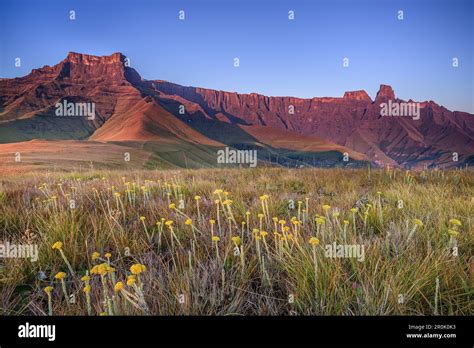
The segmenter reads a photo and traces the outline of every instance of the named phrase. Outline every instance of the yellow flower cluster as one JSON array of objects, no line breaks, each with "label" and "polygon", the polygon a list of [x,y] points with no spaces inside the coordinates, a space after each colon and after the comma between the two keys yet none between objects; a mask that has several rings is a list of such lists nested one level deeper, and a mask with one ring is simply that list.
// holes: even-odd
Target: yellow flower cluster
[{"label": "yellow flower cluster", "polygon": [[63,243],[59,241],[55,242],[52,246],[52,249],[59,250],[61,250],[63,245]]},{"label": "yellow flower cluster", "polygon": [[135,284],[136,280],[136,276],[134,275],[129,275],[127,278],[127,286],[133,286]]},{"label": "yellow flower cluster", "polygon": [[91,256],[92,261],[94,261],[100,257],[100,254],[97,252],[93,252]]},{"label": "yellow flower cluster", "polygon": [[424,225],[422,221],[418,219],[414,219],[413,221],[416,226],[423,227]]},{"label": "yellow flower cluster", "polygon": [[318,238],[314,237],[312,237],[309,239],[309,243],[313,246],[318,246],[320,242]]},{"label": "yellow flower cluster", "polygon": [[114,291],[116,292],[120,292],[118,291],[122,290],[123,286],[124,286],[123,282],[120,282],[120,281],[116,283],[114,287]]},{"label": "yellow flower cluster", "polygon": [[241,240],[240,236],[235,236],[231,238],[232,242],[237,246],[239,246],[241,244]]},{"label": "yellow flower cluster", "polygon": [[66,277],[66,273],[64,272],[58,272],[55,276],[54,278],[60,280],[64,279]]},{"label": "yellow flower cluster", "polygon": [[454,226],[462,226],[462,224],[460,220],[453,218],[449,220],[449,223],[453,225]]},{"label": "yellow flower cluster", "polygon": [[449,229],[448,232],[449,235],[453,237],[457,237],[459,234],[459,232],[453,229]]},{"label": "yellow flower cluster", "polygon": [[111,273],[115,271],[116,270],[107,263],[102,263],[97,265],[96,265],[91,269],[90,273],[93,274],[97,274],[102,276],[108,274],[106,273]]},{"label": "yellow flower cluster", "polygon": [[132,265],[130,268],[130,272],[134,275],[136,275],[142,273],[146,271],[146,266],[142,264],[137,263],[137,264]]}]

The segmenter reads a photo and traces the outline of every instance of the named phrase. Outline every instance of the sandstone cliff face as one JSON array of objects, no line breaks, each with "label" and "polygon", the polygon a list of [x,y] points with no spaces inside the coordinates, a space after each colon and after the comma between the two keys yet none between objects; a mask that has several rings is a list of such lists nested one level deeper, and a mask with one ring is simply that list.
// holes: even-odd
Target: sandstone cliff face
[{"label": "sandstone cliff face", "polygon": [[377,93],[375,100],[375,102],[381,102],[395,99],[395,94],[391,86],[381,84],[380,87],[379,91]]},{"label": "sandstone cliff face", "polygon": [[[380,104],[388,101],[403,102],[397,99],[391,86],[382,85],[373,102],[365,91],[346,92],[343,98],[322,98],[302,99],[290,97],[268,97],[256,94],[240,94],[190,87],[185,87],[162,81],[154,81],[154,87],[165,95],[177,95],[190,102],[199,104],[211,118],[222,113],[230,123],[265,126],[289,130],[305,135],[313,135],[327,139],[367,155],[379,164],[398,164],[407,166],[418,165],[457,165],[452,160],[453,152],[459,153],[461,161],[472,163],[474,154],[474,117],[470,114],[459,112],[451,112],[433,102],[420,102],[420,120],[403,117],[380,117]],[[295,113],[290,113],[290,106]]]},{"label": "sandstone cliff face", "polygon": [[100,57],[88,55],[83,55],[76,53],[69,53],[65,60],[56,67],[59,69],[57,79],[70,79],[77,82],[83,81],[98,82],[105,81],[119,83],[125,79],[125,73],[123,63],[124,58],[119,52],[107,57]]},{"label": "sandstone cliff face", "polygon": [[344,97],[346,99],[361,101],[363,101],[367,103],[372,102],[371,98],[369,96],[366,91],[362,90],[357,90],[359,91],[351,91],[345,92]]},{"label": "sandstone cliff face", "polygon": [[[1,106],[0,123],[14,120],[23,119],[22,126],[26,133],[35,128],[35,123],[32,119],[41,116],[51,116],[54,112],[54,105],[65,99],[86,102],[94,102],[96,106],[96,119],[90,124],[85,123],[81,120],[74,120],[78,127],[88,126],[88,133],[99,127],[113,114],[118,98],[140,98],[141,94],[131,83],[138,83],[142,80],[136,71],[124,65],[125,57],[119,53],[104,57],[100,57],[75,53],[69,53],[66,59],[52,67],[46,66],[42,68],[33,70],[31,74],[21,78],[9,79],[0,81],[0,96]],[[42,120],[37,120],[38,124],[46,126],[45,132],[51,130],[57,124],[63,123],[64,120],[49,119],[48,125]]]},{"label": "sandstone cliff face", "polygon": [[[452,112],[431,101],[420,103],[420,120],[403,117],[380,117],[380,104],[391,100],[401,102],[390,86],[381,85],[374,101],[363,91],[348,91],[341,97],[321,97],[306,99],[291,97],[269,97],[258,94],[241,94],[208,89],[182,86],[164,81],[144,81],[134,69],[126,66],[126,58],[119,53],[103,57],[74,53],[70,53],[65,60],[52,67],[45,66],[22,78],[0,80],[0,128],[13,127],[19,137],[28,133],[27,139],[36,134],[40,137],[56,127],[59,132],[66,132],[59,124],[63,121],[50,118],[47,125],[42,117],[52,113],[55,103],[65,98],[75,98],[96,103],[97,118],[93,122],[75,121],[82,134],[92,135],[98,129],[102,128],[114,114],[120,114],[120,119],[125,122],[127,116],[147,119],[147,122],[131,122],[127,120],[126,124],[148,124],[147,129],[152,129],[151,123],[173,123],[172,129],[191,127],[206,138],[205,142],[221,141],[230,138],[259,142],[256,137],[263,136],[262,128],[284,131],[273,133],[289,139],[280,143],[288,144],[290,140],[304,147],[298,139],[298,135],[307,142],[312,140],[321,139],[366,155],[376,163],[407,166],[434,165],[449,166],[464,163],[474,163],[474,116],[463,112]],[[109,128],[111,133],[120,126],[116,116],[113,127],[105,127],[96,133],[103,139],[117,139],[116,134],[105,134]],[[156,104],[145,113],[136,112],[142,105],[144,100]],[[453,151],[459,154],[459,163],[453,163],[452,157]],[[185,114],[178,112],[181,105],[185,105]],[[181,122],[174,124],[168,113]],[[171,128],[167,125],[158,129],[167,131]],[[191,131],[185,131],[185,137],[190,138]],[[138,127],[132,134],[142,134]],[[258,127],[259,131],[251,131],[250,127]],[[184,134],[174,131],[169,134]],[[152,137],[148,131],[147,137]]]}]

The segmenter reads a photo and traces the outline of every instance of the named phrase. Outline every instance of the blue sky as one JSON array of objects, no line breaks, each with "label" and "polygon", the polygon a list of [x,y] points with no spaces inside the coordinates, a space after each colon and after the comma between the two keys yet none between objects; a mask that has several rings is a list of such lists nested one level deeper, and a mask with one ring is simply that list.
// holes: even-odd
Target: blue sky
[{"label": "blue sky", "polygon": [[[0,77],[14,77],[26,75],[34,68],[58,63],[71,51],[100,55],[106,55],[119,51],[130,57],[132,66],[145,78],[166,80],[181,84],[245,93],[255,92],[267,95],[307,97],[322,96],[342,96],[345,90],[365,89],[373,99],[380,84],[391,84],[400,99],[433,100],[451,109],[474,113],[474,1],[466,0],[337,0],[329,1],[307,0],[126,0],[107,1],[103,0],[0,0]],[[76,21],[69,20],[69,10],[76,10]],[[295,10],[295,20],[288,21],[288,10]],[[397,10],[404,10],[404,21],[397,20]],[[452,68],[452,57],[459,58],[459,68]],[[20,68],[13,66],[16,56],[23,60]],[[343,57],[349,57],[349,68],[342,68]],[[186,19],[181,22],[178,18],[179,10],[184,10]],[[234,68],[233,60],[237,56],[240,60],[240,68]]]}]

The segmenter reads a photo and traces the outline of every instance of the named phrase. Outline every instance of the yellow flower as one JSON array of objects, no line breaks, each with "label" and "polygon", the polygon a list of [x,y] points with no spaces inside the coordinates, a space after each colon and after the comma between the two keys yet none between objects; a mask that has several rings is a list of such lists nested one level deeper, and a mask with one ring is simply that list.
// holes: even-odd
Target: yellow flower
[{"label": "yellow flower", "polygon": [[86,275],[82,277],[81,280],[81,281],[86,282],[90,280],[90,277]]},{"label": "yellow flower", "polygon": [[91,289],[91,287],[92,286],[88,285],[84,287],[83,290],[84,293],[89,293]]},{"label": "yellow flower", "polygon": [[246,213],[245,213],[247,216],[251,215],[250,211],[246,211]]},{"label": "yellow flower", "polygon": [[165,225],[169,227],[171,227],[171,226],[173,223],[173,221],[169,220],[165,222]]},{"label": "yellow flower", "polygon": [[45,293],[49,294],[48,295],[52,292],[53,288],[52,286],[48,286],[43,289]]},{"label": "yellow flower", "polygon": [[114,193],[115,197],[119,198],[121,194],[118,192],[116,192]]},{"label": "yellow flower", "polygon": [[284,232],[287,232],[291,229],[287,226],[285,226],[283,229]]},{"label": "yellow flower", "polygon": [[58,272],[55,276],[54,278],[60,280],[64,279],[66,277],[66,273],[64,272]]},{"label": "yellow flower", "polygon": [[131,285],[135,284],[136,280],[137,279],[133,276],[134,277],[130,276],[127,279],[127,283],[126,281],[127,286],[133,286]]},{"label": "yellow flower", "polygon": [[416,226],[423,227],[424,225],[422,221],[418,219],[414,219],[413,221]]},{"label": "yellow flower", "polygon": [[91,256],[92,260],[93,261],[99,258],[100,256],[101,255],[97,252],[93,252]]},{"label": "yellow flower", "polygon": [[64,244],[60,241],[55,242],[52,246],[52,250],[53,249],[61,250],[63,245]]},{"label": "yellow flower", "polygon": [[264,216],[264,214],[260,213],[256,216],[258,216],[258,218],[263,218]]},{"label": "yellow flower", "polygon": [[338,211],[334,211],[332,215],[334,218],[338,218],[340,214]]},{"label": "yellow flower", "polygon": [[326,212],[331,208],[330,205],[323,205],[322,207],[325,212]]},{"label": "yellow flower", "polygon": [[449,220],[450,225],[451,224],[457,226],[462,226],[461,221],[457,219],[453,219],[455,218]]},{"label": "yellow flower", "polygon": [[459,234],[459,232],[455,230],[451,229],[449,229],[448,232],[449,235],[453,237],[457,237]]},{"label": "yellow flower", "polygon": [[200,200],[201,200],[201,196],[197,195],[193,198],[197,201]]},{"label": "yellow flower", "polygon": [[273,222],[277,223],[278,221],[278,217],[274,217],[272,218]]},{"label": "yellow flower", "polygon": [[263,231],[261,231],[260,234],[262,238],[264,238],[269,234],[267,232]]},{"label": "yellow flower", "polygon": [[120,281],[116,283],[114,287],[114,291],[117,292],[118,292],[122,289],[124,285],[122,281],[121,283]]},{"label": "yellow flower", "polygon": [[186,225],[192,225],[192,220],[188,218],[185,222]]},{"label": "yellow flower", "polygon": [[235,236],[231,238],[232,242],[237,246],[239,246],[241,244],[241,240],[240,236]]},{"label": "yellow flower", "polygon": [[176,208],[175,203],[171,203],[170,205],[169,203],[169,208],[171,209],[175,209]]},{"label": "yellow flower", "polygon": [[108,259],[112,256],[111,253],[107,253],[103,256],[106,256],[104,257]]},{"label": "yellow flower", "polygon": [[144,222],[142,221],[145,221],[146,218],[144,217],[146,216],[140,216],[139,220],[140,218],[140,221]]},{"label": "yellow flower", "polygon": [[216,189],[214,192],[214,194],[219,194],[223,193],[223,190],[221,189]]},{"label": "yellow flower", "polygon": [[210,220],[209,221],[211,225],[215,224],[215,220],[212,219]]},{"label": "yellow flower", "polygon": [[355,213],[359,210],[356,208],[352,208],[349,210],[353,213]]},{"label": "yellow flower", "polygon": [[139,263],[132,265],[130,268],[131,273],[135,275],[139,274],[146,271],[146,266],[142,264],[137,264]]},{"label": "yellow flower", "polygon": [[319,245],[320,242],[318,238],[314,237],[313,237],[311,238],[310,238],[309,242],[312,246],[316,246]]},{"label": "yellow flower", "polygon": [[94,266],[92,270],[91,269],[91,273],[93,273],[101,275],[105,275],[107,272],[105,265],[103,263],[95,266]]},{"label": "yellow flower", "polygon": [[222,204],[224,205],[228,205],[232,204],[233,201],[229,199],[227,199],[223,201]]},{"label": "yellow flower", "polygon": [[345,220],[343,221],[344,225],[348,225],[349,223],[349,221],[347,220]]},{"label": "yellow flower", "polygon": [[325,221],[326,220],[322,217],[317,217],[315,220],[318,225],[320,225],[324,223]]},{"label": "yellow flower", "polygon": [[220,237],[216,236],[212,236],[212,241],[216,242],[220,241]]},{"label": "yellow flower", "polygon": [[279,220],[279,224],[281,225],[285,225],[286,223],[286,221],[284,220]]}]

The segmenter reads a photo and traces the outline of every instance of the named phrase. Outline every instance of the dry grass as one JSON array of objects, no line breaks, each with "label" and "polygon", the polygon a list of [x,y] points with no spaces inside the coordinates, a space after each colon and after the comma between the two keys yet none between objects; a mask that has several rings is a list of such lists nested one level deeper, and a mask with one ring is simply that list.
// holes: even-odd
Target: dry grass
[{"label": "dry grass", "polygon": [[[73,173],[65,174],[25,174],[20,177],[3,177],[0,186],[0,239],[12,243],[37,243],[39,250],[39,260],[33,263],[25,259],[0,259],[0,306],[3,314],[48,315],[48,294],[42,289],[52,285],[51,308],[53,315],[117,314],[200,315],[351,315],[436,314],[473,315],[473,235],[474,177],[471,171],[428,171],[410,174],[401,171],[330,169],[243,169]],[[325,256],[325,245],[333,243],[364,245],[364,262],[353,258],[330,258]],[[145,269],[126,284],[132,264],[145,264]],[[90,309],[84,290],[85,282],[80,280],[87,272],[90,276]],[[64,290],[75,297],[75,303],[66,302]],[[64,286],[54,275],[65,271]],[[61,250],[51,248],[57,240],[62,242]],[[115,291],[114,284],[123,282],[123,289]],[[99,252],[100,258],[93,260],[92,252]],[[295,209],[289,208],[289,200],[294,200]],[[458,256],[452,255],[455,244],[458,248]],[[75,200],[75,209],[70,208],[70,199]],[[454,225],[452,219],[460,220],[461,226]]]}]

